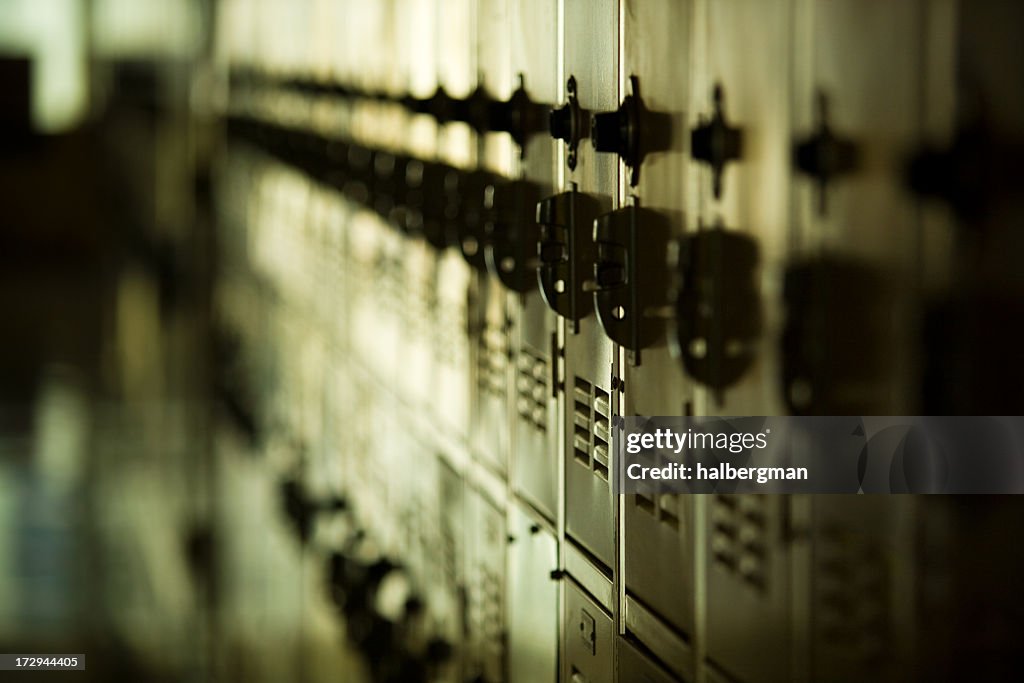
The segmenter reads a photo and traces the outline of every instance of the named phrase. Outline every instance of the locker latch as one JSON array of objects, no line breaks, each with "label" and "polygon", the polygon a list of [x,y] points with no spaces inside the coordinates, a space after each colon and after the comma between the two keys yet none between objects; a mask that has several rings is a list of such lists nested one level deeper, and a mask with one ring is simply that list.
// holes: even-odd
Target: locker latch
[{"label": "locker latch", "polygon": [[616,111],[595,113],[591,119],[591,141],[596,152],[616,153],[631,170],[630,183],[633,187],[637,184],[641,159],[640,138],[640,115],[641,103],[637,76],[630,76],[632,94],[627,94]]},{"label": "locker latch", "polygon": [[713,90],[714,114],[710,120],[700,119],[700,125],[691,131],[691,157],[710,165],[713,175],[713,190],[715,198],[720,198],[722,191],[722,177],[725,166],[728,162],[738,160],[742,154],[743,137],[742,130],[728,125],[724,116],[724,93],[721,85],[717,84]]},{"label": "locker latch", "polygon": [[[586,295],[587,276],[592,272],[596,250],[593,238],[593,224],[598,212],[597,200],[589,195],[577,192],[574,185],[569,191],[541,200],[537,205],[537,222],[540,226],[538,249],[538,277],[542,295],[551,309],[576,324],[593,311],[593,299]],[[578,331],[578,325],[573,325],[573,332]]]},{"label": "locker latch", "polygon": [[817,129],[812,136],[796,144],[794,150],[794,163],[799,171],[817,180],[819,196],[819,212],[824,215],[827,205],[826,187],[831,180],[854,171],[858,164],[858,149],[851,141],[836,136],[829,125],[828,102],[824,93],[818,92],[817,97]]},{"label": "locker latch", "polygon": [[524,76],[519,73],[519,85],[507,101],[495,101],[491,103],[489,113],[490,128],[494,131],[509,133],[513,140],[520,148],[520,155],[525,155],[526,145],[531,135],[543,131],[543,112],[549,107],[533,102],[525,88]]},{"label": "locker latch", "polygon": [[537,246],[540,235],[540,228],[535,219],[540,190],[536,184],[526,180],[516,180],[492,184],[485,195],[485,208],[487,215],[485,230],[487,268],[510,290],[523,293],[533,290],[537,285]]},{"label": "locker latch", "polygon": [[668,242],[670,229],[666,218],[658,212],[632,204],[599,217],[594,224],[594,239],[597,249],[594,271],[594,298],[598,319],[609,338],[634,353],[633,363],[639,363],[639,350],[651,345],[664,335],[664,320],[652,313],[668,305],[669,275],[667,265]]},{"label": "locker latch", "polygon": [[587,128],[590,121],[586,111],[579,106],[577,94],[577,84],[574,76],[570,76],[567,82],[567,103],[559,108],[551,111],[549,117],[549,129],[552,137],[566,142],[568,147],[567,163],[570,169],[574,170],[576,166],[578,146],[581,139],[590,133]]},{"label": "locker latch", "polygon": [[591,141],[596,151],[617,154],[630,170],[630,185],[637,186],[641,164],[647,153],[668,149],[670,145],[672,117],[666,114],[648,110],[641,99],[638,77],[629,76],[631,93],[627,94],[616,111],[596,113],[591,117]]},{"label": "locker latch", "polygon": [[678,276],[676,291],[676,318],[673,342],[688,374],[699,382],[719,392],[739,380],[753,362],[757,340],[761,329],[761,312],[756,275],[759,258],[757,243],[748,235],[720,228],[700,231],[679,241]]},{"label": "locker latch", "polygon": [[782,361],[784,398],[793,414],[856,415],[881,414],[870,411],[885,409],[879,404],[887,395],[892,376],[892,348],[899,343],[892,335],[891,321],[897,318],[893,308],[895,293],[880,270],[851,259],[827,254],[812,260],[794,263],[786,269],[784,289],[786,318],[782,339]]},{"label": "locker latch", "polygon": [[443,164],[435,162],[414,160],[407,164],[405,170],[404,213],[405,231],[410,234],[424,237],[431,245],[439,249],[443,249],[448,245],[444,233],[445,187],[447,174],[454,171]]},{"label": "locker latch", "polygon": [[580,609],[579,633],[580,638],[587,646],[591,655],[596,654],[596,621],[594,617],[588,613],[586,609]]},{"label": "locker latch", "polygon": [[493,175],[481,170],[450,173],[446,185],[446,206],[445,210],[446,226],[445,232],[450,244],[457,244],[466,262],[479,271],[486,271],[486,259],[485,255],[486,237],[484,229],[485,221],[485,205],[488,188],[492,186],[495,180]]}]

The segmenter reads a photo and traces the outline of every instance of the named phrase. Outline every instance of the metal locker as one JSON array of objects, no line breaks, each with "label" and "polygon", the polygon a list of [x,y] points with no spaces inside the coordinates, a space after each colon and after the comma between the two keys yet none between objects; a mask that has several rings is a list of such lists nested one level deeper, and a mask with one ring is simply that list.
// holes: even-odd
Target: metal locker
[{"label": "metal locker", "polygon": [[572,580],[565,580],[562,587],[565,592],[565,611],[563,617],[563,658],[562,681],[574,683],[611,683],[615,680],[614,665],[614,651],[615,635],[612,617],[594,602]]},{"label": "metal locker", "polygon": [[[669,351],[664,318],[649,309],[665,308],[670,287],[667,239],[682,237],[686,230],[685,216],[689,91],[689,53],[692,6],[690,2],[627,0],[623,12],[623,71],[619,78],[624,92],[642,101],[638,116],[639,146],[643,154],[634,186],[628,179],[622,183],[629,201],[653,214],[664,226],[638,220],[634,227],[637,250],[653,252],[659,259],[647,267],[658,274],[637,299],[637,310],[625,310],[625,317],[638,316],[640,325],[657,333],[643,348],[624,348],[619,362],[624,385],[621,395],[621,415],[684,415],[691,405],[693,383],[683,375],[679,362]],[[692,497],[669,494],[661,496],[627,496],[622,499],[624,575],[626,592],[647,605],[675,629],[693,639],[694,551]],[[639,92],[633,92],[628,79],[635,77]]]},{"label": "metal locker", "polygon": [[[453,399],[438,402],[442,420],[453,433],[468,437],[471,422],[472,384],[475,380],[472,364],[475,357],[468,333],[474,312],[469,309],[469,295],[472,284],[472,272],[457,250],[449,248],[439,252],[437,272],[438,317],[435,340],[436,391]],[[436,32],[437,85],[452,96],[464,98],[471,92],[475,79],[477,63],[474,41],[473,4],[470,0],[439,0],[426,5],[435,14],[430,24]],[[438,128],[436,144],[438,159],[460,169],[470,169],[478,161],[474,134],[466,123],[450,122]]]},{"label": "metal locker", "polygon": [[540,523],[520,503],[513,503],[509,509],[508,596],[508,662],[510,683],[553,683],[558,680],[559,606],[559,582],[552,577],[558,566],[558,554],[555,534]]},{"label": "metal locker", "polygon": [[[474,305],[472,327],[475,380],[473,388],[471,440],[477,455],[503,475],[507,473],[510,435],[510,408],[509,401],[511,368],[510,364],[511,300],[506,289],[494,274],[485,269],[485,236],[479,232],[463,237],[462,252],[474,263]],[[509,9],[507,0],[477,0],[475,8],[478,86],[492,98],[506,100],[511,94],[514,85],[510,69],[511,48],[508,27]],[[500,177],[510,176],[515,158],[514,144],[508,135],[495,132],[477,131],[480,168]],[[494,185],[472,190],[484,194],[495,191]],[[479,196],[476,201],[485,202],[485,196]]]},{"label": "metal locker", "polygon": [[[530,283],[529,290],[518,296],[518,305],[513,307],[514,322],[513,345],[516,352],[511,390],[512,411],[513,487],[551,521],[557,521],[560,496],[558,472],[560,459],[556,368],[557,344],[557,323],[554,313],[546,306],[537,289],[535,267],[532,263],[519,264],[527,273]],[[559,90],[558,37],[553,27],[558,27],[558,4],[545,0],[526,0],[512,3],[510,18],[512,38],[512,71],[514,76],[522,75],[522,86],[533,102],[551,105],[556,103]],[[534,184],[540,197],[554,194],[556,171],[561,162],[554,141],[543,131],[529,137],[518,165],[521,177]],[[529,207],[531,222],[535,217],[535,207]]]},{"label": "metal locker", "polygon": [[791,548],[788,525],[790,500],[789,496],[715,494],[706,498],[708,524],[705,567],[706,577],[706,654],[713,663],[738,680],[751,683],[790,680],[792,627],[790,610]]},{"label": "metal locker", "polygon": [[466,589],[468,634],[465,666],[467,678],[479,676],[480,680],[499,683],[505,680],[506,662],[506,604],[505,600],[506,582],[506,555],[508,539],[504,509],[493,502],[482,492],[472,487],[466,487],[466,508],[469,514],[466,527],[467,537],[466,551],[468,568]]},{"label": "metal locker", "polygon": [[[688,218],[704,240],[727,248],[709,250],[728,257],[709,260],[701,255],[693,266],[714,268],[709,276],[736,278],[739,266],[753,283],[754,294],[746,298],[735,336],[750,358],[727,377],[709,372],[695,401],[695,414],[781,414],[777,336],[781,317],[778,293],[789,248],[791,46],[794,39],[791,7],[788,2],[696,1],[693,34],[693,64],[690,153],[694,163],[689,183]],[[792,677],[789,647],[791,630],[790,589],[791,556],[787,528],[789,497],[716,495],[700,498],[706,520],[703,569],[706,576],[705,655],[721,669],[740,681],[784,681]],[[713,349],[692,340],[681,351],[691,353],[690,364],[701,358],[728,357],[728,348]],[[727,296],[715,316],[725,316],[733,299]],[[705,143],[716,137],[730,144],[710,147]]]},{"label": "metal locker", "polygon": [[[795,238],[792,270],[797,278],[811,276],[817,289],[838,303],[858,297],[866,303],[850,307],[845,322],[820,310],[830,304],[814,302],[802,312],[804,327],[788,324],[784,394],[793,412],[815,411],[824,414],[913,414],[918,399],[912,386],[916,369],[914,316],[909,314],[916,292],[921,213],[904,180],[907,158],[918,145],[925,118],[926,31],[929,3],[919,0],[873,5],[841,0],[821,3],[796,16],[809,40],[798,42],[794,116],[795,156],[800,177],[795,186]],[[807,335],[827,340],[833,362],[826,364],[812,359]],[[828,145],[830,157],[846,161],[824,169],[820,163],[822,144]],[[792,287],[787,287],[786,298],[791,310],[800,303],[792,301]],[[856,353],[857,367],[852,371],[844,361]],[[832,135],[823,143],[823,131]]]},{"label": "metal locker", "polygon": [[[614,348],[592,315],[578,321],[578,331],[572,321],[563,322],[565,358],[564,395],[565,433],[564,444],[566,516],[566,533],[610,570],[614,567],[615,539],[614,499],[611,487],[611,439],[610,422],[613,410],[612,379],[615,355]],[[580,108],[589,111],[608,111],[617,107],[618,7],[615,1],[566,0],[564,4],[562,34],[564,58],[563,77],[574,79]],[[563,168],[564,191],[574,183],[577,191],[593,198],[602,212],[610,211],[618,194],[618,161],[605,155],[597,155],[584,138],[578,146],[574,169]]]},{"label": "metal locker", "polygon": [[875,497],[831,495],[810,497],[812,520],[808,590],[810,607],[809,622],[810,648],[809,680],[848,681],[865,680],[892,681],[905,680],[914,673],[915,634],[921,627],[914,620],[916,609],[913,586],[920,569],[913,565],[915,554],[907,552],[917,544],[915,530],[915,498],[910,496]]},{"label": "metal locker", "polygon": [[[694,5],[692,60],[690,138],[691,173],[688,179],[687,218],[691,231],[700,231],[704,239],[722,247],[707,249],[722,256],[699,257],[693,267],[706,272],[720,290],[740,273],[752,282],[753,293],[737,302],[727,295],[717,301],[714,320],[728,320],[736,328],[723,336],[680,339],[681,351],[693,368],[688,375],[707,373],[695,403],[695,414],[741,415],[750,414],[779,414],[782,407],[778,387],[778,333],[780,313],[777,292],[781,289],[783,264],[789,253],[790,217],[790,79],[793,36],[791,3],[738,0],[713,1],[697,0]],[[730,373],[721,376],[716,359],[731,359],[736,353],[738,362]],[[718,138],[728,144],[707,144]],[[712,365],[704,369],[701,360]]]},{"label": "metal locker", "polygon": [[462,642],[466,627],[465,620],[465,595],[466,577],[467,509],[465,481],[443,457],[439,457],[438,468],[439,475],[437,494],[438,499],[437,518],[438,541],[432,552],[434,573],[437,579],[429,590],[426,601],[435,616],[438,635],[456,646],[456,657],[458,657],[458,644]]}]

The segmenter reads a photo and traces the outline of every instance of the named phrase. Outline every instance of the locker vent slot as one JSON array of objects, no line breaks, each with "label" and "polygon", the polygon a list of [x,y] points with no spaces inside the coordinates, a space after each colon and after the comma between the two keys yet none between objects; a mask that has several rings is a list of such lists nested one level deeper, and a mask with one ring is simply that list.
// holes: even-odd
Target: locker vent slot
[{"label": "locker vent slot", "polygon": [[592,388],[591,384],[582,378],[576,377],[574,388],[573,419],[573,449],[575,460],[587,467],[591,467],[590,449],[591,441],[591,398]]},{"label": "locker vent slot", "polygon": [[573,439],[572,444],[574,459],[580,464],[592,470],[595,475],[605,481],[609,480],[611,464],[610,435],[610,421],[611,413],[610,396],[608,392],[579,377],[575,377],[573,393]]},{"label": "locker vent slot", "polygon": [[712,521],[711,550],[714,562],[719,566],[736,575],[742,581],[759,591],[766,591],[767,543],[765,497],[754,495],[729,495],[717,494],[712,505]]},{"label": "locker vent slot", "polygon": [[520,351],[516,367],[516,407],[517,413],[522,420],[543,433],[547,431],[548,371],[548,365],[546,360],[538,354],[524,347]]},{"label": "locker vent slot", "polygon": [[478,380],[478,385],[480,392],[504,399],[506,392],[506,373],[508,358],[508,348],[506,335],[500,330],[488,325],[481,336],[477,366]]},{"label": "locker vent slot", "polygon": [[815,567],[814,611],[822,646],[835,650],[837,655],[861,672],[876,670],[884,665],[887,649],[886,644],[890,642],[889,616],[891,611],[890,570],[885,551],[877,540],[849,527],[833,524],[822,529],[816,548]]}]

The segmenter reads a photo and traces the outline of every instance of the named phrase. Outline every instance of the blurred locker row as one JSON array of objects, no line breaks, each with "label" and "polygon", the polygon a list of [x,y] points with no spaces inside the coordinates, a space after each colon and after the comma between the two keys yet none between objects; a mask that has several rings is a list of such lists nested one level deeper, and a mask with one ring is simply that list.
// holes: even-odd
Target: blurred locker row
[{"label": "blurred locker row", "polygon": [[[619,415],[895,415],[1012,412],[1022,404],[1018,325],[1022,306],[1020,148],[1022,133],[1020,6],[986,0],[224,0],[217,4],[212,65],[225,132],[212,167],[219,261],[214,293],[219,333],[233,360],[225,384],[262,474],[280,488],[281,514],[294,531],[303,567],[374,681],[730,682],[1001,679],[1019,650],[1021,605],[1014,578],[985,559],[1012,552],[1021,520],[1010,501],[889,496],[615,495],[610,424]],[[247,680],[282,680],[256,659]]]}]

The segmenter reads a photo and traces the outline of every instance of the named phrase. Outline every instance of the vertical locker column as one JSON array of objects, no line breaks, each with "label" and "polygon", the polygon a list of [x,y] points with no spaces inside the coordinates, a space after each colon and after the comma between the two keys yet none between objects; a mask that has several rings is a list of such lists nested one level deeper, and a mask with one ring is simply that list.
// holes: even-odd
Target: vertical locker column
[{"label": "vertical locker column", "polygon": [[853,0],[817,3],[799,15],[811,36],[802,46],[795,105],[794,157],[800,178],[796,187],[794,216],[798,251],[787,271],[784,295],[787,316],[783,339],[783,392],[789,409],[795,413],[882,415],[913,414],[916,403],[916,330],[911,308],[917,295],[919,210],[905,183],[905,166],[924,122],[926,2],[912,1],[866,6]]},{"label": "vertical locker column", "polygon": [[[623,70],[620,76],[623,98],[619,114],[635,121],[636,140],[616,139],[623,174],[627,205],[599,219],[605,241],[613,249],[606,264],[625,266],[625,279],[596,294],[598,313],[607,333],[621,343],[621,415],[682,415],[692,408],[692,385],[669,350],[666,322],[663,312],[670,304],[669,242],[683,237],[686,230],[685,207],[688,136],[691,2],[627,0],[623,4]],[[694,637],[694,538],[692,497],[673,494],[650,496],[641,494],[622,497],[622,550],[625,592],[624,628],[648,649],[667,661],[674,670],[689,678],[693,667],[691,648]]]},{"label": "vertical locker column", "polygon": [[495,273],[487,271],[488,222],[483,214],[494,207],[495,193],[512,171],[516,153],[513,141],[507,134],[492,130],[490,98],[507,101],[513,89],[513,79],[510,70],[511,34],[508,28],[511,0],[476,0],[475,10],[476,30],[478,112],[471,112],[478,138],[479,182],[467,182],[466,192],[473,194],[462,199],[468,207],[481,209],[476,216],[467,215],[468,224],[460,233],[460,249],[474,271],[475,310],[471,311],[475,378],[473,388],[471,442],[476,456],[501,475],[507,475],[510,434],[510,335],[511,321],[508,292]]},{"label": "vertical locker column", "polygon": [[615,0],[564,0],[562,7],[563,68],[561,90],[565,107],[552,116],[552,132],[565,139],[562,194],[543,201],[537,210],[541,229],[541,284],[546,301],[562,315],[564,362],[563,393],[566,545],[564,555],[568,579],[563,587],[563,680],[583,680],[594,683],[614,680],[614,621],[615,597],[611,582],[615,561],[616,518],[611,476],[612,377],[616,350],[593,315],[592,297],[585,283],[594,279],[593,219],[614,207],[618,192],[618,164],[615,159],[596,154],[587,137],[590,111],[609,111],[618,105],[619,7]]},{"label": "vertical locker column", "polygon": [[[454,240],[448,239],[448,247],[438,254],[436,282],[438,319],[435,342],[435,394],[448,397],[438,408],[444,427],[461,440],[468,439],[471,421],[471,387],[476,375],[471,371],[473,356],[468,332],[470,324],[468,302],[471,280],[471,270],[459,252]],[[437,86],[453,97],[466,98],[471,91],[476,78],[476,53],[473,39],[474,29],[473,4],[470,0],[432,0],[431,4],[434,15],[429,24],[435,33]],[[440,161],[461,169],[468,169],[477,162],[475,135],[466,123],[450,122],[438,127],[437,154]],[[463,191],[454,174],[447,174],[443,182],[445,201],[460,197]]]},{"label": "vertical locker column", "polygon": [[561,497],[558,409],[553,372],[556,319],[537,291],[536,258],[537,239],[536,204],[539,198],[553,195],[557,160],[555,142],[544,132],[541,104],[554,104],[558,93],[558,3],[541,0],[509,1],[506,29],[510,36],[510,69],[514,99],[525,95],[532,104],[519,110],[527,116],[510,124],[521,126],[520,158],[515,160],[512,180],[495,188],[495,206],[506,212],[496,223],[491,239],[488,265],[507,287],[512,322],[512,361],[509,397],[511,412],[511,489],[516,492],[509,509],[510,544],[508,558],[508,679],[514,683],[559,681],[559,583],[551,578],[559,566],[556,528]]},{"label": "vertical locker column", "polygon": [[915,516],[916,498],[908,496],[871,497],[834,495],[813,497],[811,564],[807,586],[809,593],[809,681],[907,680],[920,670],[915,662],[915,634],[925,626],[914,621],[916,609],[913,586],[921,574],[914,565],[916,555]]},{"label": "vertical locker column", "polygon": [[[777,338],[781,315],[779,304],[783,266],[789,252],[791,42],[793,9],[790,1],[695,1],[690,152],[692,165],[689,220],[694,231],[681,258],[687,259],[683,283],[701,283],[692,300],[679,307],[681,314],[692,316],[680,331],[679,345],[688,375],[703,387],[695,403],[697,414],[746,415],[779,415]],[[790,497],[718,494],[699,498],[704,520],[702,569],[705,575],[704,646],[709,668],[743,682],[784,681],[791,677],[791,545],[787,534]]]},{"label": "vertical locker column", "polygon": [[[555,367],[557,346],[556,316],[545,304],[537,287],[536,262],[536,200],[554,194],[556,171],[562,160],[556,155],[556,144],[544,130],[525,138],[517,181],[502,188],[501,202],[507,202],[518,224],[504,228],[505,234],[496,235],[491,247],[491,262],[512,290],[514,323],[513,336],[514,362],[511,392],[512,410],[513,488],[553,524],[557,522],[560,497],[559,476],[560,445]],[[524,0],[510,3],[509,24],[511,28],[511,69],[530,101],[538,105],[537,116],[540,120],[540,104],[555,104],[559,91],[558,36],[558,3],[541,0]],[[548,122],[539,120],[534,123],[539,127]]]},{"label": "vertical locker column", "polygon": [[[405,287],[405,305],[400,366],[402,370],[398,388],[416,420],[430,418],[440,407],[434,397],[433,373],[435,369],[433,347],[437,305],[435,285],[436,269],[436,252],[423,239],[424,208],[423,187],[430,182],[424,161],[434,157],[437,146],[437,125],[431,117],[412,113],[397,106],[403,137],[393,157],[382,157],[377,164],[379,182],[388,186],[394,195],[381,202],[392,210],[388,217],[392,230],[401,235],[403,276]],[[396,99],[410,95],[426,98],[436,89],[438,77],[434,24],[436,13],[434,2],[427,0],[393,3],[388,18],[391,50],[397,63],[389,94]]]},{"label": "vertical locker column", "polygon": [[[564,386],[565,414],[566,530],[569,537],[610,572],[614,564],[615,525],[613,497],[611,491],[610,432],[614,346],[604,334],[592,311],[591,294],[568,291],[593,278],[592,221],[598,212],[611,210],[618,192],[618,162],[612,157],[596,154],[585,136],[579,143],[574,168],[564,168],[564,192],[573,188],[578,196],[562,215],[573,222],[564,232],[577,231],[577,237],[571,245],[555,245],[574,272],[553,284],[556,292],[563,287],[568,295],[577,294],[574,313],[579,320],[565,319],[564,329],[565,367]],[[585,111],[606,111],[617,107],[618,4],[613,0],[594,2],[567,0],[564,4],[564,78],[573,80],[578,106]],[[558,208],[550,206],[552,215]]]},{"label": "vertical locker column", "polygon": [[[800,177],[794,193],[798,249],[787,275],[785,293],[784,391],[791,411],[866,415],[913,414],[917,405],[919,331],[910,312],[918,306],[922,240],[921,211],[906,188],[905,164],[921,133],[953,106],[947,94],[929,90],[926,78],[943,78],[941,66],[929,63],[929,32],[951,23],[935,20],[942,4],[912,0],[877,7],[843,0],[817,3],[803,17],[811,39],[799,42],[802,67],[797,73],[794,155]],[[855,496],[813,496],[809,506],[811,537],[806,602],[809,607],[808,680],[901,680],[914,672],[914,591],[917,500],[909,497],[886,497],[867,505]]]}]

